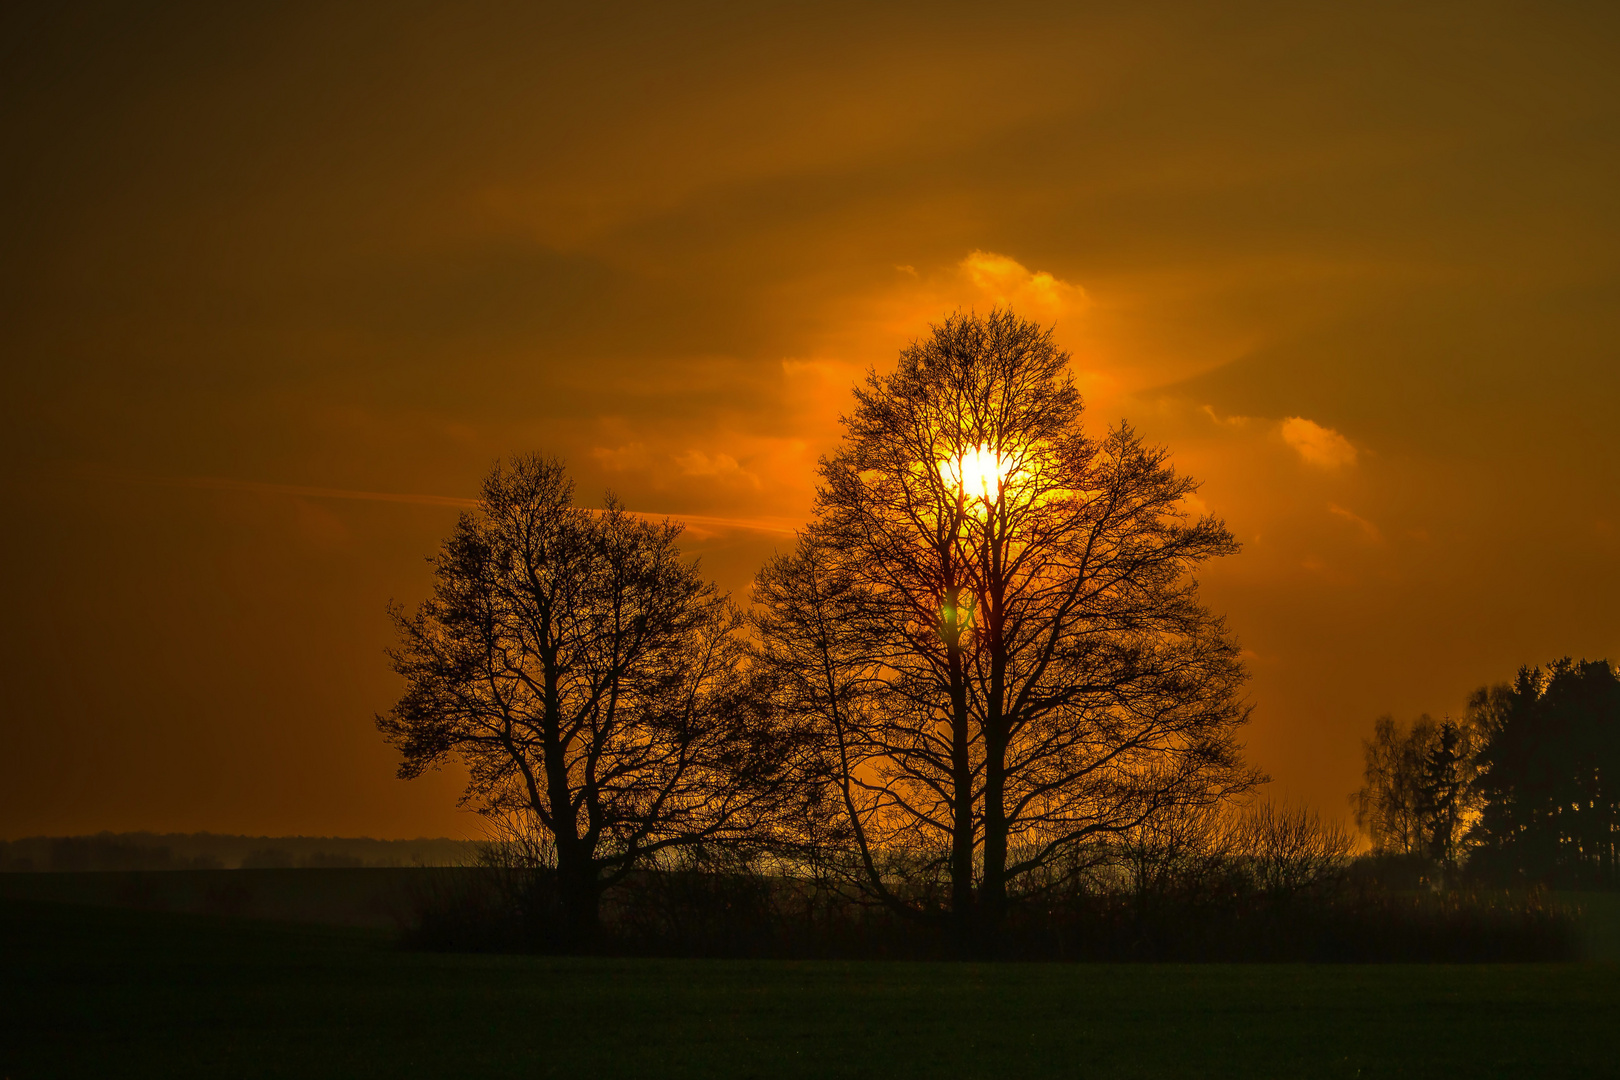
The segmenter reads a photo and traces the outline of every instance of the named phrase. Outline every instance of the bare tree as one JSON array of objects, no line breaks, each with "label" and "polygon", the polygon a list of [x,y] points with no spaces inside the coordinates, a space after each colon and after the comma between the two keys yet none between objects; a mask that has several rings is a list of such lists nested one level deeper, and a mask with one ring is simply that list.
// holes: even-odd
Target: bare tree
[{"label": "bare tree", "polygon": [[868,889],[903,909],[947,891],[946,904],[960,926],[997,925],[1016,882],[1074,858],[1075,847],[1131,828],[1169,805],[1204,805],[1253,786],[1257,775],[1242,763],[1235,733],[1246,718],[1237,645],[1198,599],[1191,569],[1237,547],[1220,521],[1187,518],[1186,500],[1196,488],[1124,424],[1095,441],[1082,432],[1082,403],[1049,331],[998,310],[986,318],[957,315],[902,353],[897,370],[858,389],[843,448],[822,463],[815,519],[796,552],[769,565],[756,582],[756,617],[763,667],[777,671],[779,705],[816,721],[860,878]]},{"label": "bare tree", "polygon": [[1233,851],[1244,860],[1256,886],[1272,897],[1294,896],[1331,884],[1343,874],[1352,844],[1350,837],[1338,823],[1324,820],[1317,812],[1303,808],[1292,808],[1265,801],[1251,808],[1236,824]]},{"label": "bare tree", "polygon": [[1368,836],[1375,854],[1420,854],[1423,850],[1421,775],[1423,759],[1433,739],[1434,723],[1426,714],[1408,726],[1387,715],[1376,719],[1372,738],[1363,740],[1364,784],[1351,798],[1358,827]]},{"label": "bare tree", "polygon": [[573,488],[558,460],[523,456],[489,474],[478,510],[463,515],[435,561],[435,594],[413,613],[393,610],[401,644],[390,654],[408,689],[378,725],[402,756],[400,775],[408,778],[455,757],[471,772],[465,800],[489,815],[526,818],[549,835],[567,936],[578,945],[596,936],[602,892],[651,857],[672,848],[745,839],[769,822],[781,799],[782,743],[746,682],[740,613],[678,555],[679,525],[646,523],[625,512],[610,496],[600,513],[573,507]]},{"label": "bare tree", "polygon": [[1117,835],[1110,846],[1113,867],[1126,882],[1139,905],[1148,900],[1167,898],[1177,893],[1209,895],[1218,892],[1218,883],[1228,874],[1244,830],[1228,806],[1171,806]]}]

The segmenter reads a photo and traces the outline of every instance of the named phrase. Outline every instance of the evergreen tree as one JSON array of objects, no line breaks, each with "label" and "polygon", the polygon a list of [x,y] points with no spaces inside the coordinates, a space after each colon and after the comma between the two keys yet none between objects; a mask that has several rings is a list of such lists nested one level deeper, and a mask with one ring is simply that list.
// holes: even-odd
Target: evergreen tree
[{"label": "evergreen tree", "polygon": [[1620,679],[1608,661],[1575,662],[1566,657],[1544,671],[1524,667],[1512,685],[1492,690],[1491,721],[1479,759],[1482,771],[1476,786],[1484,807],[1469,839],[1478,847],[1482,866],[1503,877],[1516,877],[1565,885],[1610,886],[1616,884],[1615,850],[1620,827]]}]

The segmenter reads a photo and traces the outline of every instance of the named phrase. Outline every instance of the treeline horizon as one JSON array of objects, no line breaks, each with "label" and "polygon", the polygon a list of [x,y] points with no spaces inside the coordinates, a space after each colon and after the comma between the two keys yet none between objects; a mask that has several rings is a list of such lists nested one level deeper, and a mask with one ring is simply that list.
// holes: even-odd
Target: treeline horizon
[{"label": "treeline horizon", "polygon": [[1406,724],[1381,716],[1364,745],[1364,786],[1351,796],[1358,827],[1368,836],[1374,853],[1412,859],[1436,888],[1461,881],[1611,890],[1620,883],[1620,672],[1610,660],[1578,661],[1566,656],[1543,667],[1523,665],[1513,680],[1479,687],[1470,697],[1462,716],[1434,720],[1425,714]]}]

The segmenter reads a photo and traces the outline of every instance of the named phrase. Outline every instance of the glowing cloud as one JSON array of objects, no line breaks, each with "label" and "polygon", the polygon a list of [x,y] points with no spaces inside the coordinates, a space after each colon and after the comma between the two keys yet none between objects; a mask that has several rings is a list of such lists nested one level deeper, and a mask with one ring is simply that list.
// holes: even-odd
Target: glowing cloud
[{"label": "glowing cloud", "polygon": [[1354,464],[1357,458],[1357,450],[1345,437],[1333,429],[1324,427],[1302,417],[1291,417],[1283,421],[1281,428],[1282,438],[1308,463],[1324,469],[1334,470],[1346,465]]},{"label": "glowing cloud", "polygon": [[1046,271],[1032,272],[1016,260],[996,253],[974,250],[959,264],[961,271],[976,288],[988,295],[997,306],[1010,306],[1017,310],[1028,310],[1050,319],[1063,312],[1082,309],[1090,302],[1084,289],[1061,280]]}]

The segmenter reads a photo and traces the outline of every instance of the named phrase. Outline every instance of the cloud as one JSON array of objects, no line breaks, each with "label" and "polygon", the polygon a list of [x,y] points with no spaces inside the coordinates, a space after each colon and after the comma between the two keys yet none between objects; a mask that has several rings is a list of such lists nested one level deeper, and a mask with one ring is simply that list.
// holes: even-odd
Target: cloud
[{"label": "cloud", "polygon": [[661,514],[649,512],[629,511],[632,515],[649,521],[658,522],[666,519],[683,525],[688,533],[697,538],[721,536],[740,531],[782,536],[794,536],[802,524],[799,520],[779,517],[732,518],[703,515]]},{"label": "cloud", "polygon": [[1356,526],[1367,540],[1374,543],[1381,543],[1383,539],[1381,531],[1375,524],[1351,511],[1334,504],[1329,504],[1328,509],[1330,513]]},{"label": "cloud", "polygon": [[1217,414],[1213,406],[1207,404],[1202,406],[1202,410],[1214,423],[1225,426],[1238,427],[1244,427],[1249,424],[1251,417],[1239,415],[1230,415],[1223,417]]},{"label": "cloud", "polygon": [[1010,256],[974,249],[959,265],[959,269],[972,285],[998,306],[1008,306],[1020,311],[1031,310],[1048,319],[1066,312],[1082,310],[1089,304],[1089,298],[1083,288],[1064,281],[1045,271],[1032,272]]},{"label": "cloud", "polygon": [[604,469],[618,472],[645,467],[650,459],[645,444],[641,442],[631,442],[612,448],[598,446],[591,449],[591,455]]},{"label": "cloud", "polygon": [[784,358],[781,362],[782,371],[787,379],[796,381],[790,393],[798,395],[810,388],[802,383],[806,380],[815,380],[822,384],[833,387],[840,395],[848,393],[850,385],[860,381],[866,369],[863,364],[841,359],[812,359]]},{"label": "cloud", "polygon": [[762,485],[758,476],[743,468],[736,458],[729,454],[719,453],[711,456],[697,449],[692,449],[674,458],[683,475],[745,482],[757,489]]},{"label": "cloud", "polygon": [[1354,464],[1357,458],[1357,450],[1345,437],[1336,431],[1301,417],[1290,417],[1282,422],[1281,433],[1284,440],[1297,451],[1305,462],[1325,469],[1334,470],[1346,465]]}]

